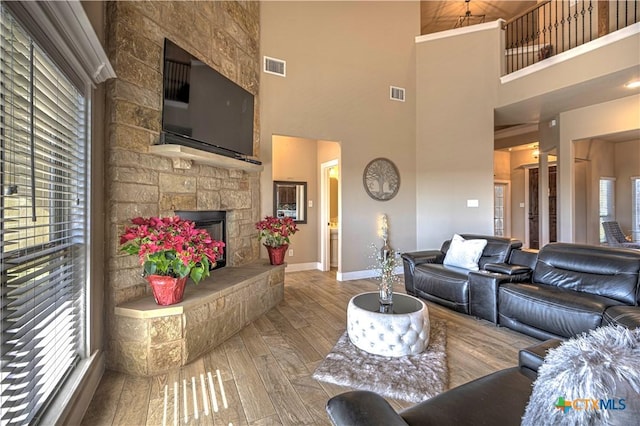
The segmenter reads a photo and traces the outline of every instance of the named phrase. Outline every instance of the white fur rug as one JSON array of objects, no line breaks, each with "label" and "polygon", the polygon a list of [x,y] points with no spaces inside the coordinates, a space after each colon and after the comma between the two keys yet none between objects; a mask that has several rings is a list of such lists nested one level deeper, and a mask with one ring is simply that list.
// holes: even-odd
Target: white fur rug
[{"label": "white fur rug", "polygon": [[446,359],[446,330],[444,321],[431,321],[429,345],[422,354],[400,357],[386,357],[370,354],[357,348],[350,342],[346,332],[340,337],[332,350],[314,372],[313,377],[318,380],[357,389],[373,391],[385,397],[404,400],[415,403],[423,401],[441,393],[447,388],[448,380],[448,373]]}]

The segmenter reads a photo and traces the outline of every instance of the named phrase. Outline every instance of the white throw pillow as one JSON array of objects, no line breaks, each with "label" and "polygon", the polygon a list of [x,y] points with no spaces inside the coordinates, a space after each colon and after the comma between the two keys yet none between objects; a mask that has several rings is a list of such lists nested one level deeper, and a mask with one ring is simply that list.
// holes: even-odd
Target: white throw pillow
[{"label": "white throw pillow", "polygon": [[479,270],[478,262],[487,243],[485,239],[466,240],[458,234],[454,234],[444,260],[443,264],[447,266],[451,266],[463,268],[476,271]]}]

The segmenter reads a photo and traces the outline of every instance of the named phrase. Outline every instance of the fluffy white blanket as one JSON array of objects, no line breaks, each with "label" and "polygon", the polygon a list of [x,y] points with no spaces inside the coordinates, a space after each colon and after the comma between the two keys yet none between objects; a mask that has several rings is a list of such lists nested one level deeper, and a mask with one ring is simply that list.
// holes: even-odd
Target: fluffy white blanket
[{"label": "fluffy white blanket", "polygon": [[561,346],[549,351],[538,373],[538,377],[533,386],[533,391],[524,415],[522,425],[527,426],[554,425],[640,425],[640,329],[630,330],[621,326],[608,326],[596,329],[564,342]]}]

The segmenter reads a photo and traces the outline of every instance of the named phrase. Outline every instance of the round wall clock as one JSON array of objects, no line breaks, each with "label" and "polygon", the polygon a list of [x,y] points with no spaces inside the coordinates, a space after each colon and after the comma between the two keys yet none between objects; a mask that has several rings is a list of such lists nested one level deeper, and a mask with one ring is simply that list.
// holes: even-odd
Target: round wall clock
[{"label": "round wall clock", "polygon": [[364,170],[363,177],[363,181],[364,187],[368,195],[375,200],[384,201],[390,200],[397,194],[400,184],[400,176],[397,168],[393,162],[385,158],[376,158],[367,164]]}]

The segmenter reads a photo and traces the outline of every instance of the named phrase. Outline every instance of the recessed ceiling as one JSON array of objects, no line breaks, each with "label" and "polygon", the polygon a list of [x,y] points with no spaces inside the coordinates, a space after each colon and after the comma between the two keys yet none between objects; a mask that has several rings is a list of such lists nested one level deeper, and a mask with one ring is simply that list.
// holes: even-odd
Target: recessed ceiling
[{"label": "recessed ceiling", "polygon": [[421,34],[423,35],[455,28],[460,17],[464,17],[468,7],[472,18],[470,23],[479,23],[478,16],[485,15],[484,22],[490,22],[499,19],[503,19],[508,20],[519,15],[523,12],[537,4],[537,1],[483,1],[471,0],[467,2],[463,0],[433,1],[421,1]]}]

